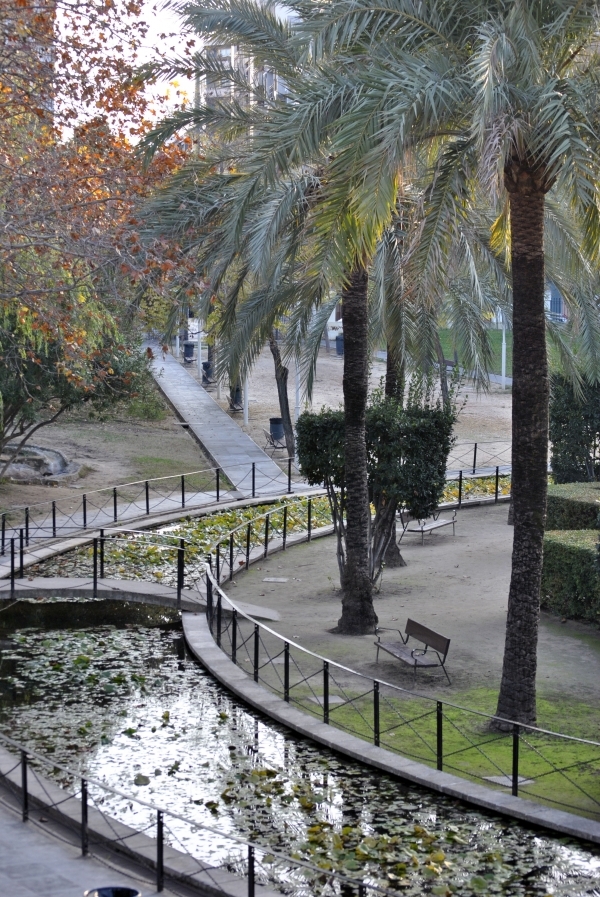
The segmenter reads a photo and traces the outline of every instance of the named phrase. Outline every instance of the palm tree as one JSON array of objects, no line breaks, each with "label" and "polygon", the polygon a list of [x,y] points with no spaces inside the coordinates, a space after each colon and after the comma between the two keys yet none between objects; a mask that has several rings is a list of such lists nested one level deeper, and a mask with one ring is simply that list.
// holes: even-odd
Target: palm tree
[{"label": "palm tree", "polygon": [[[563,273],[577,281],[569,299],[578,301],[588,342],[596,340],[598,327],[594,272],[600,234],[597,93],[598,89],[597,8],[593,4],[571,0],[477,3],[440,0],[417,6],[408,0],[385,0],[376,6],[367,0],[344,0],[320,7],[309,25],[314,46],[324,52],[369,53],[367,62],[349,69],[346,96],[354,96],[338,119],[335,138],[337,183],[330,186],[351,197],[358,214],[370,214],[371,227],[385,227],[391,212],[399,172],[408,153],[427,152],[432,176],[424,202],[423,230],[416,252],[417,290],[435,294],[439,268],[447,265],[448,249],[460,224],[485,192],[498,212],[491,239],[509,248],[513,302],[513,449],[514,537],[503,672],[496,716],[532,724],[536,720],[535,682],[543,533],[546,509],[548,438],[548,377],[545,332],[545,226],[558,204],[571,209],[578,219],[581,252],[565,247]],[[331,92],[332,78],[320,88],[322,99]]]},{"label": "palm tree", "polygon": [[[535,722],[535,675],[546,483],[548,386],[544,310],[544,237],[567,234],[556,255],[557,283],[572,306],[585,343],[594,349],[598,333],[593,257],[598,245],[598,201],[596,11],[588,3],[563,0],[479,3],[438,0],[416,6],[411,0],[344,0],[316,5],[302,0],[294,5],[299,20],[282,41],[281,29],[262,27],[257,9],[243,19],[248,4],[231,0],[204,12],[188,6],[217,37],[234,32],[247,47],[261,42],[262,59],[268,56],[267,44],[275,37],[276,59],[284,61],[291,103],[259,106],[253,116],[234,108],[220,111],[232,134],[246,128],[248,146],[242,183],[229,224],[236,240],[241,236],[249,207],[258,196],[303,164],[322,163],[324,170],[313,237],[322,242],[311,261],[315,284],[324,268],[327,279],[343,281],[349,305],[366,306],[366,268],[392,216],[407,172],[428,167],[428,185],[421,195],[421,220],[408,253],[411,259],[405,287],[425,315],[438,306],[450,255],[463,240],[474,209],[489,206],[495,212],[487,247],[491,267],[503,255],[511,267],[514,306],[513,485],[515,500],[515,531],[505,655],[497,717]],[[347,374],[351,452],[360,450],[361,371],[359,359]],[[357,526],[367,526],[360,465],[355,472]],[[187,117],[190,124],[216,119],[215,111]],[[350,313],[350,327],[363,328],[363,315]],[[593,352],[590,379],[599,375]],[[359,421],[358,430],[352,429],[351,414]],[[350,384],[358,384],[356,397],[350,394]]]}]

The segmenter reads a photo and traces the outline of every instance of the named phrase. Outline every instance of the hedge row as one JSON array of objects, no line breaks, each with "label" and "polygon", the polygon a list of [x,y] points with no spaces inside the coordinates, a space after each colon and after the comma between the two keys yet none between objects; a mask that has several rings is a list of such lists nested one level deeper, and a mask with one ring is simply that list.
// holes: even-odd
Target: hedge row
[{"label": "hedge row", "polygon": [[597,559],[598,529],[547,531],[544,538],[544,556],[542,578],[542,608],[559,615],[595,623],[600,623],[600,577],[598,573]]},{"label": "hedge row", "polygon": [[598,514],[600,510],[600,483],[595,482],[548,485],[548,508],[546,530],[587,530],[598,526]]}]

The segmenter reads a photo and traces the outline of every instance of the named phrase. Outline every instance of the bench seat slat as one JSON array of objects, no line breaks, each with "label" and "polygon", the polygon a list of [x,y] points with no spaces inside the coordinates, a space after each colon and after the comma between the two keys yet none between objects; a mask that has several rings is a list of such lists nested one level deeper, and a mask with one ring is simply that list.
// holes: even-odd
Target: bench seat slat
[{"label": "bench seat slat", "polygon": [[410,648],[400,643],[381,643],[375,643],[380,649],[385,651],[400,660],[404,661],[412,666],[415,665],[419,667],[439,667],[441,664],[435,655],[431,654],[412,656]]}]

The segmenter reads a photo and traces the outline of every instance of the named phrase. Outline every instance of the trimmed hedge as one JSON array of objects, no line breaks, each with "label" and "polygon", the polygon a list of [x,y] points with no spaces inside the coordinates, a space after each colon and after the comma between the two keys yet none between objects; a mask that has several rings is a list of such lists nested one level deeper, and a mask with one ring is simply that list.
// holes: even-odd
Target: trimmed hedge
[{"label": "trimmed hedge", "polygon": [[542,608],[563,616],[600,624],[600,578],[597,563],[598,530],[547,531],[544,538],[544,553],[542,577]]},{"label": "trimmed hedge", "polygon": [[598,524],[598,516],[600,509],[600,482],[595,482],[578,483],[552,484],[548,485],[548,508],[546,530],[585,530],[595,528]]}]

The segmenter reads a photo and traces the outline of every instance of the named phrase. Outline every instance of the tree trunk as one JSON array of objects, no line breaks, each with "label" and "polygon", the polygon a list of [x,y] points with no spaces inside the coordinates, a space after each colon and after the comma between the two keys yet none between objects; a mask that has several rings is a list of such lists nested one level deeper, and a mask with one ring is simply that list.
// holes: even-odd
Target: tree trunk
[{"label": "tree trunk", "polygon": [[370,512],[368,489],[365,428],[368,385],[368,318],[367,295],[368,276],[364,267],[356,266],[342,294],[344,330],[344,364],[343,385],[345,417],[346,511],[347,520],[346,535],[346,561],[342,586],[342,615],[338,622],[338,632],[358,635],[373,632],[378,620],[373,606],[372,587],[369,574]]},{"label": "tree trunk", "polygon": [[396,400],[402,408],[403,405],[405,388],[406,384],[406,377],[404,361],[400,362],[396,351],[388,342],[387,349],[385,391],[385,396]]},{"label": "tree trunk", "polygon": [[450,400],[448,383],[446,365],[440,338],[438,333],[436,333],[435,340],[436,352],[439,369],[439,375],[443,404],[444,407],[447,411],[450,407]]},{"label": "tree trunk", "polygon": [[[385,390],[386,397],[394,399],[403,407],[406,378],[404,361],[399,362],[397,352],[388,341],[387,348]],[[397,541],[397,535],[396,520],[394,519],[391,525],[391,533],[383,558],[385,566],[392,568],[405,567],[406,563],[401,554]]]},{"label": "tree trunk", "polygon": [[[514,514],[514,529],[511,576],[502,678],[497,710],[497,716],[530,724],[536,723],[536,671],[543,542],[546,511],[548,440],[548,412],[549,388],[545,334],[543,228],[545,186],[540,186],[538,172],[531,172],[513,160],[505,171],[505,181],[509,192],[512,248],[511,255],[513,290],[513,395],[512,418],[512,495]],[[507,725],[497,721],[493,728],[506,729]]]},{"label": "tree trunk", "polygon": [[273,331],[270,336],[269,343],[270,349],[274,359],[275,367],[275,377],[277,386],[280,410],[282,419],[288,456],[293,459],[295,452],[295,443],[294,434],[289,405],[287,384],[289,369],[283,365],[279,348]]}]

